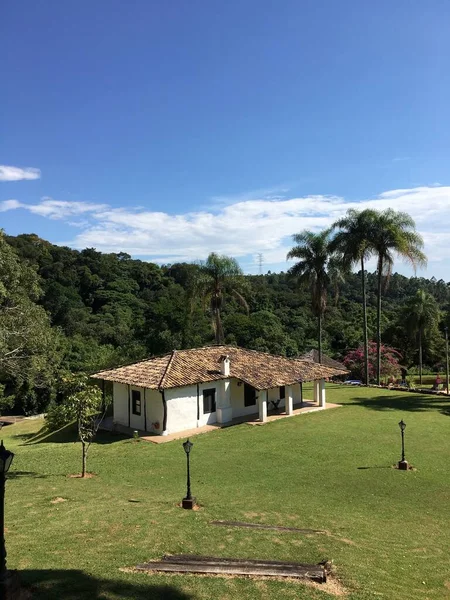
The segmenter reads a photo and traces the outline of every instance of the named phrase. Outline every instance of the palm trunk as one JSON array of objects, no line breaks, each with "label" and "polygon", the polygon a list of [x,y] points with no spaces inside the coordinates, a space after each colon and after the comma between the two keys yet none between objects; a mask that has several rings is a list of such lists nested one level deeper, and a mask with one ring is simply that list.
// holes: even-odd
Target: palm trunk
[{"label": "palm trunk", "polygon": [[365,257],[361,256],[361,275],[362,291],[363,313],[363,324],[364,346],[364,358],[365,380],[366,385],[370,384],[369,383],[369,366],[368,343],[368,336],[367,315],[366,292],[365,272],[364,263],[364,258]]},{"label": "palm trunk", "polygon": [[381,375],[381,307],[382,285],[382,276],[383,260],[381,256],[379,256],[378,265],[378,287],[377,310],[377,385],[380,385]]},{"label": "palm trunk", "polygon": [[219,345],[222,343],[222,326],[221,322],[220,309],[216,307],[215,312],[215,332],[216,344]]},{"label": "palm trunk", "polygon": [[84,478],[86,477],[86,472],[87,454],[86,443],[82,441],[82,468],[81,477]]},{"label": "palm trunk", "polygon": [[419,329],[419,380],[420,386],[422,383],[422,335],[422,331],[423,330]]},{"label": "palm trunk", "polygon": [[322,361],[322,316],[319,312],[318,319],[318,348],[319,362],[321,365]]}]

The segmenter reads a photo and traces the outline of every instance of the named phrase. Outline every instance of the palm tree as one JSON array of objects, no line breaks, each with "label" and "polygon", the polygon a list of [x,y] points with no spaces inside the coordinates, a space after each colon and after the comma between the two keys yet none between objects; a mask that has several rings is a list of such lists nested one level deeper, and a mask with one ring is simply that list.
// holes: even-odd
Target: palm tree
[{"label": "palm tree", "polygon": [[387,209],[378,213],[371,229],[370,236],[371,245],[377,258],[377,383],[380,384],[381,356],[381,305],[384,277],[385,289],[388,285],[394,262],[394,255],[398,256],[410,264],[416,270],[417,266],[425,266],[427,261],[426,257],[422,250],[424,243],[421,235],[416,232],[414,219],[406,213],[394,211],[393,209]]},{"label": "palm tree", "polygon": [[231,257],[211,253],[205,262],[200,265],[199,275],[195,285],[196,293],[200,294],[209,305],[212,317],[212,324],[215,336],[216,344],[222,344],[224,340],[224,333],[222,323],[221,314],[224,304],[224,297],[228,294],[234,297],[244,309],[248,312],[248,306],[246,301],[239,291],[243,286],[243,273],[236,260]]},{"label": "palm tree", "polygon": [[368,331],[367,320],[366,289],[365,262],[373,253],[373,248],[370,240],[372,227],[377,215],[376,211],[368,209],[361,211],[354,209],[349,209],[344,217],[335,222],[332,227],[332,230],[338,229],[330,245],[331,250],[339,252],[342,257],[342,262],[345,269],[349,270],[355,265],[359,263],[361,268],[362,303],[363,312],[364,359],[365,383],[369,383]]},{"label": "palm tree", "polygon": [[440,313],[438,305],[434,297],[429,293],[419,288],[413,297],[407,303],[405,307],[406,324],[410,333],[418,340],[419,360],[419,376],[420,384],[422,384],[422,374],[423,354],[422,347],[424,339],[429,331],[435,331],[440,318]]},{"label": "palm tree", "polygon": [[336,266],[336,262],[333,263],[329,248],[330,240],[330,231],[326,230],[316,233],[306,230],[292,237],[296,245],[291,249],[287,255],[287,260],[292,259],[299,259],[297,263],[289,269],[289,273],[298,277],[300,282],[308,284],[311,290],[312,306],[313,314],[317,317],[318,325],[318,344],[319,362],[322,362],[322,320],[326,308],[327,296],[327,289],[330,279],[328,268],[335,270]]}]

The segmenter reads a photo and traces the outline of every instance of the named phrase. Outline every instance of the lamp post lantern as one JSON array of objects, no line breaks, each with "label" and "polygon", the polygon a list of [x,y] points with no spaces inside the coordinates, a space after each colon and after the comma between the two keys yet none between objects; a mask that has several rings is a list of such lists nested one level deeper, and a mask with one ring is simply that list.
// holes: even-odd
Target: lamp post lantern
[{"label": "lamp post lantern", "polygon": [[447,396],[450,392],[449,387],[449,354],[448,333],[448,327],[445,327],[445,331],[446,349],[446,390]]},{"label": "lamp post lantern", "polygon": [[401,459],[398,463],[398,468],[401,470],[407,470],[408,468],[408,463],[405,459],[404,435],[404,433],[406,426],[406,424],[402,419],[398,424],[401,431],[402,445],[402,455]]},{"label": "lamp post lantern", "polygon": [[186,454],[187,462],[187,490],[185,498],[182,499],[182,507],[185,509],[193,509],[196,503],[196,499],[192,496],[191,492],[190,471],[190,454],[193,444],[188,438],[182,445]]},{"label": "lamp post lantern", "polygon": [[1,440],[0,451],[0,533],[1,537],[0,544],[0,591],[3,591],[6,586],[9,575],[6,564],[6,555],[7,557],[4,533],[4,511],[5,489],[6,474],[10,468],[14,455],[14,454],[6,449]]}]

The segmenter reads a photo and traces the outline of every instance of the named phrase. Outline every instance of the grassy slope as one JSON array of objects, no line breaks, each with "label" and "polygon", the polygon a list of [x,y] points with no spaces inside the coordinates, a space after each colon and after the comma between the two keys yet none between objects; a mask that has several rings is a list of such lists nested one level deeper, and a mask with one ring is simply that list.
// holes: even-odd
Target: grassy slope
[{"label": "grassy slope", "polygon": [[[278,421],[261,427],[239,426],[195,437],[192,458],[192,488],[203,508],[197,512],[184,511],[176,506],[184,492],[185,462],[180,441],[161,445],[104,436],[91,449],[88,468],[99,475],[91,480],[70,479],[66,475],[80,470],[80,446],[71,442],[22,445],[41,424],[35,420],[3,428],[5,444],[16,453],[7,490],[7,543],[9,567],[22,570],[22,580],[35,586],[34,598],[50,600],[167,598],[173,600],[202,599],[331,598],[328,594],[295,583],[187,576],[151,576],[119,572],[120,567],[132,566],[167,553],[190,553],[314,562],[326,558],[334,560],[338,576],[350,591],[349,598],[440,599],[450,597],[450,580],[448,511],[450,504],[450,401],[440,398],[330,385],[327,400],[345,403],[343,408]],[[268,531],[230,529],[208,525],[213,519],[240,520],[327,530],[331,534],[308,536]],[[400,438],[397,423],[402,417],[406,422],[406,455],[418,470],[406,473],[389,468],[399,457]],[[53,504],[58,496],[68,501]]]}]

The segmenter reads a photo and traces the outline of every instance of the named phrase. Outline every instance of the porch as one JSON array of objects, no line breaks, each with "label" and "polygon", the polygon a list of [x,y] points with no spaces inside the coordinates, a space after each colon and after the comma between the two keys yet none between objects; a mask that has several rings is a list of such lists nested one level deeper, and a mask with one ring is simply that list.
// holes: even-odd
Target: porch
[{"label": "porch", "polygon": [[[161,444],[175,440],[182,439],[228,427],[241,424],[246,424],[252,426],[259,426],[282,419],[311,413],[331,408],[336,408],[342,405],[329,403],[322,407],[316,402],[309,400],[305,400],[301,407],[293,409],[289,415],[282,410],[269,410],[265,420],[261,421],[257,413],[250,415],[234,418],[230,421],[226,423],[215,423],[168,434],[164,436],[143,431],[138,431],[139,438],[156,444]],[[135,430],[131,428],[113,422],[113,417],[107,417],[101,424],[100,429],[120,433],[126,435],[132,436]]]}]

